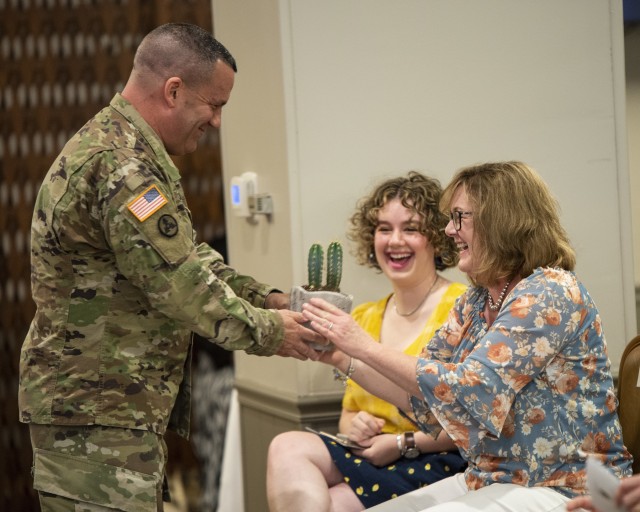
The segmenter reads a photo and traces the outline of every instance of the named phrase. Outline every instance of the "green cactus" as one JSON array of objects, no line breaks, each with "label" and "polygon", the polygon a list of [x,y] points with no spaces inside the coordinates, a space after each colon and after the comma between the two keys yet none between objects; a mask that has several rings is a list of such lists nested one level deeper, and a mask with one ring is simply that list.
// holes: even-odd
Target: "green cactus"
[{"label": "green cactus", "polygon": [[322,286],[323,263],[324,257],[323,249],[320,244],[315,243],[309,248],[308,263],[308,290],[320,290]]},{"label": "green cactus", "polygon": [[324,259],[324,251],[320,244],[316,243],[312,244],[309,250],[308,261],[308,283],[305,287],[308,291],[321,290],[340,292],[339,286],[342,274],[343,250],[340,242],[333,242],[329,244],[327,252],[327,278],[326,283],[323,287],[322,282]]},{"label": "green cactus", "polygon": [[341,280],[342,272],[343,253],[342,246],[339,242],[331,242],[328,247],[327,254],[327,277],[325,289],[338,292],[340,291],[339,285]]}]

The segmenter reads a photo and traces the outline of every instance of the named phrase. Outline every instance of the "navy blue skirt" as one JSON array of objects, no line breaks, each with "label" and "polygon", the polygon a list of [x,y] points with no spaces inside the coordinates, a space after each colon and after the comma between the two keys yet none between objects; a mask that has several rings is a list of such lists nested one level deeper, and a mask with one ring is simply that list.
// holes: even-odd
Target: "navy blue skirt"
[{"label": "navy blue skirt", "polygon": [[425,486],[460,472],[466,468],[467,464],[457,451],[453,452],[431,453],[422,454],[414,459],[401,458],[389,465],[381,467],[373,465],[364,459],[357,457],[350,450],[323,436],[319,436],[324,442],[327,447],[334,462],[342,474],[346,483],[351,487],[366,508],[372,507],[393,498]]}]

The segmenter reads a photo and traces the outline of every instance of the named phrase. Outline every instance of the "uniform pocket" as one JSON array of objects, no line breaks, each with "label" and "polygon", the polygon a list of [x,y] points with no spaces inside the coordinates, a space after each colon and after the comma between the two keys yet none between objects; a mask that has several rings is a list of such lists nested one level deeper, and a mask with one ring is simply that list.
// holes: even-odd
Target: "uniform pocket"
[{"label": "uniform pocket", "polygon": [[114,508],[129,512],[154,512],[158,511],[157,492],[159,480],[151,475],[111,465],[85,458],[38,449],[34,453],[34,489],[83,502],[108,508]]}]

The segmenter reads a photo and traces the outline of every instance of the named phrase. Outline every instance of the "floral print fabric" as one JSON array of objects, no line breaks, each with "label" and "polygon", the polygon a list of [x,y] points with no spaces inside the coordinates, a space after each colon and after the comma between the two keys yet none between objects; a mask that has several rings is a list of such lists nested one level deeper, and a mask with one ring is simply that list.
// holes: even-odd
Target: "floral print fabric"
[{"label": "floral print fabric", "polygon": [[494,323],[489,328],[484,318],[486,290],[478,287],[469,288],[452,310],[447,321],[426,346],[417,364],[417,380],[424,397],[411,397],[414,415],[421,429],[435,436],[443,427],[454,440],[469,464],[465,477],[470,490],[494,483],[512,483],[528,486],[548,486],[570,497],[585,491],[585,456],[593,453],[619,476],[630,475],[631,456],[623,446],[621,430],[616,411],[617,404],[603,330],[597,308],[586,290],[571,271],[539,267],[532,275],[520,281],[507,297]]}]

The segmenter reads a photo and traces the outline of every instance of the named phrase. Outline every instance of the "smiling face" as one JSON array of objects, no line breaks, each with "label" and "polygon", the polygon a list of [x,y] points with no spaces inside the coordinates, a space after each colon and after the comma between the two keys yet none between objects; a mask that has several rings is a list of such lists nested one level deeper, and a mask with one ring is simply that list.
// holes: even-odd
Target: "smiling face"
[{"label": "smiling face", "polygon": [[396,198],[387,202],[378,212],[378,222],[374,236],[374,250],[377,261],[382,271],[391,281],[403,286],[414,286],[428,278],[432,278],[434,270],[434,250],[426,236],[420,232],[420,219],[418,215],[402,205],[401,201]]},{"label": "smiling face", "polygon": [[[463,273],[472,274],[474,269],[473,254],[473,237],[474,233],[473,224],[473,214],[466,214],[462,217],[460,230],[456,230],[453,220],[450,220],[445,229],[445,233],[453,239],[458,247],[459,257],[458,267]],[[473,212],[473,207],[468,197],[463,185],[456,189],[452,197],[450,205],[450,212]]]},{"label": "smiling face", "polygon": [[234,83],[235,73],[224,61],[218,61],[215,66],[210,79],[203,84],[197,85],[190,85],[182,81],[176,91],[176,110],[173,120],[173,137],[165,141],[169,153],[178,156],[187,154],[196,150],[199,141],[209,127],[219,128],[221,123],[221,109],[228,102]]}]

